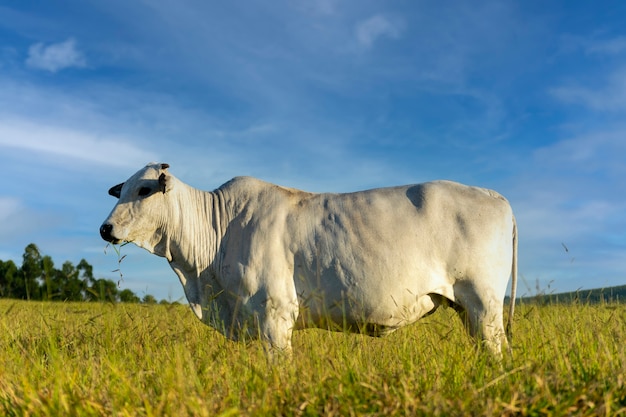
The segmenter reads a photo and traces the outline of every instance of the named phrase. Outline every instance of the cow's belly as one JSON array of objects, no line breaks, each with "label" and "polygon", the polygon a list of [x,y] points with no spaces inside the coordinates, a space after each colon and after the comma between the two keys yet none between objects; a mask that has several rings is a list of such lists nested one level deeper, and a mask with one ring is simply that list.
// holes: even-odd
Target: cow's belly
[{"label": "cow's belly", "polygon": [[348,331],[368,334],[374,336],[381,336],[409,324],[434,311],[438,306],[439,297],[433,297],[429,294],[418,295],[414,294],[394,294],[390,292],[383,292],[375,295],[354,291],[343,291],[340,296],[320,292],[312,293],[307,296],[301,293],[299,316],[296,325],[296,329],[316,327],[340,331]]}]

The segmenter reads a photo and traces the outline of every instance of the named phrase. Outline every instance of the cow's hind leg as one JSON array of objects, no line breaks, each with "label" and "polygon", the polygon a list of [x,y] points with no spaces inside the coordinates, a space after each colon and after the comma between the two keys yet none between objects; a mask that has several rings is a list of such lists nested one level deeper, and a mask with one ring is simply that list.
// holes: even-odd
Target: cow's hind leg
[{"label": "cow's hind leg", "polygon": [[502,303],[495,297],[487,295],[479,296],[473,287],[469,286],[461,286],[461,288],[455,288],[456,303],[459,307],[457,310],[466,328],[471,336],[478,340],[481,340],[485,346],[495,357],[502,358],[502,347],[506,342],[503,322]]}]

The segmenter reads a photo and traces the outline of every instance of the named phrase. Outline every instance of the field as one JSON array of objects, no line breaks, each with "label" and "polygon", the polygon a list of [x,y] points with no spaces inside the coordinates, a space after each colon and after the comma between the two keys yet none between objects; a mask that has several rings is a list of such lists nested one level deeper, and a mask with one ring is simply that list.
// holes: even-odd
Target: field
[{"label": "field", "polygon": [[474,346],[453,309],[443,309],[415,324],[382,339],[316,330],[295,332],[293,363],[269,366],[259,342],[233,343],[199,322],[185,306],[85,303],[20,302],[0,299],[0,415],[66,415],[177,416],[294,415],[626,415],[626,304],[521,305],[516,312],[513,355],[499,364]]}]

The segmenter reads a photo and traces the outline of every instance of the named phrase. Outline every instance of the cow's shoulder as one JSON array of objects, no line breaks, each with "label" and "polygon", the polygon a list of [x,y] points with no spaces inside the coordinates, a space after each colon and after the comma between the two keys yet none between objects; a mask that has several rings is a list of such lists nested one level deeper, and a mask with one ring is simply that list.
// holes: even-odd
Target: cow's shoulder
[{"label": "cow's shoulder", "polygon": [[289,210],[300,205],[305,201],[309,199],[316,194],[293,188],[278,185],[252,177],[246,176],[240,176],[232,179],[217,189],[236,207],[250,209],[264,213],[273,210],[277,211],[281,209]]},{"label": "cow's shoulder", "polygon": [[298,198],[311,196],[313,193],[308,192],[294,188],[278,185],[250,176],[239,176],[232,179],[218,188],[221,190],[239,194],[260,194],[262,193],[269,194],[273,193],[282,196],[294,197]]},{"label": "cow's shoulder", "polygon": [[237,176],[228,181],[219,187],[220,190],[236,191],[248,189],[260,189],[270,184],[262,180],[249,176]]}]

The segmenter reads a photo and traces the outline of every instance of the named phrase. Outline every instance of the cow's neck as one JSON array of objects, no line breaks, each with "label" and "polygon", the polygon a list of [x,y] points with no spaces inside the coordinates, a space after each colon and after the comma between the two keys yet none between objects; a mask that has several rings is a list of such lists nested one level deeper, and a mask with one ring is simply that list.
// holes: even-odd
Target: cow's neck
[{"label": "cow's neck", "polygon": [[223,196],[219,190],[214,192],[207,192],[199,190],[181,183],[176,195],[177,201],[172,206],[173,213],[170,213],[169,220],[177,219],[168,223],[164,241],[166,257],[172,268],[179,277],[192,308],[199,318],[203,319],[201,308],[209,295],[205,292],[217,292],[221,291],[215,279],[215,272],[219,267],[218,251],[228,218]]}]

